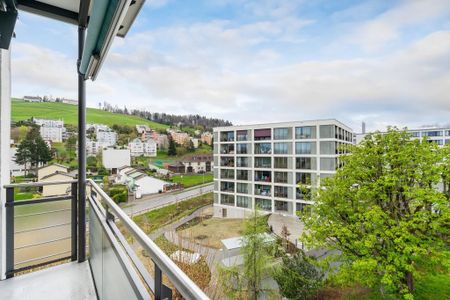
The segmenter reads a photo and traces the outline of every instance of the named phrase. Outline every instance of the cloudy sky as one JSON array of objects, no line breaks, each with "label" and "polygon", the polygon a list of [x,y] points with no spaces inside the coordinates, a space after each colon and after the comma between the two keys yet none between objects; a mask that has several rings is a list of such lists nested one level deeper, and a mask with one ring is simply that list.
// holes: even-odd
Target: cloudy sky
[{"label": "cloudy sky", "polygon": [[[450,0],[408,0],[402,1],[384,0],[364,1],[298,0],[147,0],[131,31],[125,39],[116,39],[97,81],[88,84],[88,105],[94,107],[104,101],[122,106],[179,114],[198,114],[227,119],[236,124],[242,124],[324,118],[337,118],[359,132],[361,121],[365,121],[369,130],[382,129],[387,125],[417,127],[423,125],[450,124]],[[76,99],[77,28],[21,12],[16,29],[16,37],[12,47],[13,95],[51,95]]]}]

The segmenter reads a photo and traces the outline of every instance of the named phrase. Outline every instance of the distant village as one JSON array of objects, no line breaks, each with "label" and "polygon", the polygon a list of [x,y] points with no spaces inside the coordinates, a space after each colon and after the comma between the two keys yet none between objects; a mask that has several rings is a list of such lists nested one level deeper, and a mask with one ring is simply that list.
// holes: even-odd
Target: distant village
[{"label": "distant village", "polygon": [[[171,190],[183,188],[183,184],[170,181],[172,176],[183,174],[190,175],[211,173],[213,165],[213,157],[212,153],[213,135],[208,131],[201,132],[197,130],[191,135],[176,128],[168,128],[164,132],[155,130],[144,124],[133,127],[117,125],[110,127],[106,125],[90,123],[86,127],[87,132],[86,149],[89,175],[101,184],[109,186],[126,186],[127,194],[135,198],[140,198],[148,194],[161,193]],[[38,128],[40,136],[51,151],[52,156],[51,161],[39,163],[35,166],[37,171],[33,170],[27,163],[20,163],[17,154],[21,139],[11,140],[10,156],[11,166],[11,175],[13,179],[47,181],[64,180],[76,178],[77,174],[76,167],[70,164],[76,162],[77,150],[77,133],[72,125],[65,125],[63,120],[54,120],[38,118],[32,118],[25,123],[30,127]],[[53,195],[59,191],[52,191],[53,186],[47,186],[45,191],[41,191],[43,195]],[[27,101],[45,101],[39,97],[23,97]],[[68,99],[59,99],[59,101],[67,103]],[[177,150],[181,149],[183,153],[176,154]],[[157,159],[159,151],[162,159]]]}]

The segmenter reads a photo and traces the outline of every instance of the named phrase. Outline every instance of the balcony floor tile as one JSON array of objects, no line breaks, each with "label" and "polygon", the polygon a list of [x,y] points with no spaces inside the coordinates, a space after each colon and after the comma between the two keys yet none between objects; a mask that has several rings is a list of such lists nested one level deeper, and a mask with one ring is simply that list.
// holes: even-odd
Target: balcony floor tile
[{"label": "balcony floor tile", "polygon": [[89,264],[87,261],[82,263],[73,262],[26,274],[2,281],[0,281],[0,299],[16,300],[29,299],[37,300],[44,299],[51,299],[84,300],[97,299]]}]

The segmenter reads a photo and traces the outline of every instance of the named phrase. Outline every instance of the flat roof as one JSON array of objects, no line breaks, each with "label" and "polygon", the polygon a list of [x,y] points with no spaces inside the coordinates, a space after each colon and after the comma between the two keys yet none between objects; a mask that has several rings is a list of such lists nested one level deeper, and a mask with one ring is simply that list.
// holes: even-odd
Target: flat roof
[{"label": "flat roof", "polygon": [[353,132],[353,129],[341,122],[336,119],[315,119],[311,120],[289,121],[284,122],[262,123],[243,125],[226,126],[222,127],[217,127],[213,128],[213,132],[229,130],[248,129],[261,129],[265,127],[271,127],[269,128],[288,126],[288,127],[299,126],[318,125],[316,124],[324,125],[329,124],[333,124],[338,125],[351,132]]}]

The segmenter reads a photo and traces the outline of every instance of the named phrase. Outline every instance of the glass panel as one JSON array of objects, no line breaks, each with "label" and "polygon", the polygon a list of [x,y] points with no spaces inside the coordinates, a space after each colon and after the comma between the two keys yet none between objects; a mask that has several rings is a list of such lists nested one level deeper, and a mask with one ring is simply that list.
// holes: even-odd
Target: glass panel
[{"label": "glass panel", "polygon": [[320,144],[320,154],[331,155],[337,154],[336,143],[337,142],[331,141],[321,141]]},{"label": "glass panel", "polygon": [[221,132],[220,134],[221,138],[219,139],[223,142],[232,141],[234,141],[234,133],[233,131],[230,131],[226,132]]},{"label": "glass panel", "polygon": [[224,192],[234,192],[235,187],[234,182],[226,182],[222,181],[221,184],[221,188],[220,190]]},{"label": "glass panel", "polygon": [[274,154],[290,154],[291,151],[290,150],[291,143],[283,142],[285,143],[281,143],[277,142],[279,143],[274,143]]},{"label": "glass panel", "polygon": [[297,142],[295,146],[296,150],[296,154],[315,154],[316,152],[316,143],[314,142]]},{"label": "glass panel", "polygon": [[255,144],[255,154],[270,154],[272,153],[271,148],[271,144],[269,143],[259,143]]},{"label": "glass panel", "polygon": [[221,147],[221,154],[234,154],[234,144],[222,144]]},{"label": "glass panel", "polygon": [[271,168],[271,158],[269,157],[259,157],[255,158],[255,168]]},{"label": "glass panel", "polygon": [[221,166],[232,167],[234,167],[234,158],[232,157],[221,157]]},{"label": "glass panel", "polygon": [[249,194],[249,184],[247,183],[237,183],[236,190],[237,188],[237,193]]},{"label": "glass panel", "polygon": [[246,130],[238,130],[237,133],[237,141],[247,141],[248,139],[248,131]]},{"label": "glass panel", "polygon": [[249,158],[247,157],[237,157],[237,162],[236,166],[239,167],[249,167]]},{"label": "glass panel", "polygon": [[248,154],[248,144],[237,144],[236,147],[236,153],[239,154]]},{"label": "glass panel", "polygon": [[331,171],[335,171],[336,169],[336,159],[334,158],[320,158],[320,170]]},{"label": "glass panel", "polygon": [[252,202],[250,197],[244,196],[237,196],[236,199],[236,205],[239,207],[248,208],[252,208]]},{"label": "glass panel", "polygon": [[255,181],[267,182],[271,182],[271,176],[272,172],[270,171],[255,171]]},{"label": "glass panel", "polygon": [[288,164],[288,158],[286,157],[275,157],[274,160],[274,168],[283,169],[285,169],[289,167]]},{"label": "glass panel", "polygon": [[316,127],[314,126],[307,126],[303,127],[298,127],[295,129],[296,139],[312,139],[316,138]]},{"label": "glass panel", "polygon": [[93,209],[89,209],[89,253],[90,257],[89,259],[93,276],[95,283],[99,299],[105,299],[103,295],[103,259],[102,255],[103,247],[103,233],[101,225],[99,220]]},{"label": "glass panel", "polygon": [[275,140],[279,140],[290,139],[291,138],[289,132],[289,128],[275,128],[274,131],[274,138]]},{"label": "glass panel", "polygon": [[271,211],[272,209],[272,201],[269,199],[264,199],[256,198],[255,201],[255,206],[260,209],[267,211]]},{"label": "glass panel", "polygon": [[234,195],[222,194],[221,195],[221,204],[234,206]]},{"label": "glass panel", "polygon": [[320,125],[320,137],[321,139],[326,138],[335,138],[335,126],[333,125]]},{"label": "glass panel", "polygon": [[[56,259],[70,256],[71,252],[71,200],[65,201],[51,202],[18,206],[14,210],[14,249],[14,259],[15,269],[50,261]],[[68,225],[59,226],[32,231],[30,230],[68,223]],[[53,254],[54,256],[46,258],[42,258]],[[58,241],[48,243],[44,243],[54,240]],[[40,243],[46,244],[36,245]]]},{"label": "glass panel", "polygon": [[237,170],[236,173],[236,179],[239,180],[249,180],[249,171],[247,170]]},{"label": "glass panel", "polygon": [[274,182],[277,183],[289,183],[288,178],[288,172],[274,172]]},{"label": "glass panel", "polygon": [[271,190],[271,186],[267,185],[255,184],[255,194],[257,195],[266,196],[270,197],[272,195]]},{"label": "glass panel", "polygon": [[288,198],[288,188],[283,186],[275,186],[274,189],[274,196],[277,197],[284,198]]},{"label": "glass panel", "polygon": [[315,158],[309,157],[300,157],[296,158],[296,169],[306,169],[310,170],[313,169],[317,169],[316,160]]},{"label": "glass panel", "polygon": [[221,169],[221,178],[224,179],[234,179],[234,170],[232,169]]}]

